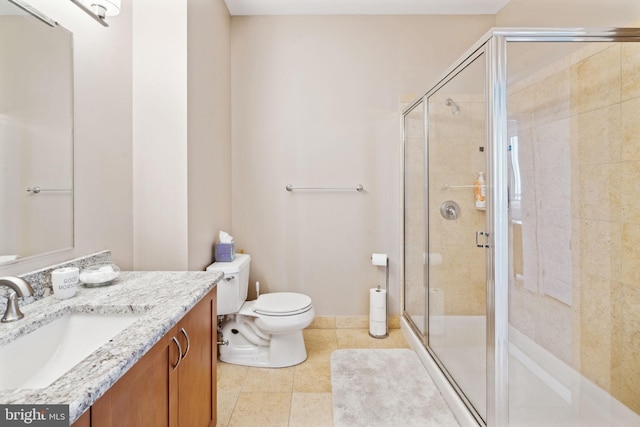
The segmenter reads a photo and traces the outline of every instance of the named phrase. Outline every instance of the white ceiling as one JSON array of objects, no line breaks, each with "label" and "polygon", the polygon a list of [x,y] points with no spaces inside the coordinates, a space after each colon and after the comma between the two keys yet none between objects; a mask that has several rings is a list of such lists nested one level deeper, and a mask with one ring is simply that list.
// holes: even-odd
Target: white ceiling
[{"label": "white ceiling", "polygon": [[429,14],[495,14],[510,0],[224,0],[231,15],[351,15],[355,14],[362,15],[396,15]]}]

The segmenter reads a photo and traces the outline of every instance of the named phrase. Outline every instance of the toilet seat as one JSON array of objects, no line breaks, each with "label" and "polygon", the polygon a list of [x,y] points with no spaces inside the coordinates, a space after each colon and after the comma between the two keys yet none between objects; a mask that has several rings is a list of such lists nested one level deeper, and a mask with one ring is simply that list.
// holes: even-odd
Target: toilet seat
[{"label": "toilet seat", "polygon": [[310,297],[303,294],[287,292],[277,292],[260,295],[253,306],[253,310],[256,314],[266,316],[291,316],[307,312],[312,308],[312,302]]}]

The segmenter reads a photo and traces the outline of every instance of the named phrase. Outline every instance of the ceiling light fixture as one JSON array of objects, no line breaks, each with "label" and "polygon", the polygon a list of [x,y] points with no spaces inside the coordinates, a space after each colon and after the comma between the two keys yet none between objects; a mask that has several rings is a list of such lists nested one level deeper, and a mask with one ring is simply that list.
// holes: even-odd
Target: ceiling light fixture
[{"label": "ceiling light fixture", "polygon": [[108,25],[105,19],[108,16],[117,16],[120,12],[121,4],[121,0],[71,0],[71,2],[75,4],[86,13],[89,15],[102,25],[108,28]]}]

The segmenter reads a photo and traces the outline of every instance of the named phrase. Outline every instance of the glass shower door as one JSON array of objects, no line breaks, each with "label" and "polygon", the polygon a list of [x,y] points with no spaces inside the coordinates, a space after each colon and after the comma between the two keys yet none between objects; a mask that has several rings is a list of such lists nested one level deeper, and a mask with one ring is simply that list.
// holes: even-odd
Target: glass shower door
[{"label": "glass shower door", "polygon": [[425,157],[425,116],[424,101],[419,101],[404,117],[404,178],[405,182],[404,231],[405,253],[404,252],[405,312],[424,341],[426,335],[426,273],[425,268],[426,238],[425,174],[426,170]]},{"label": "glass shower door", "polygon": [[509,425],[640,426],[640,276],[638,267],[640,240],[640,205],[637,201],[640,165],[638,129],[640,91],[635,83],[640,71],[640,48],[634,38],[628,42],[516,42],[508,44],[508,105],[510,160],[510,190],[509,361]]},{"label": "glass shower door", "polygon": [[428,97],[427,119],[428,203],[428,347],[467,404],[475,409],[477,418],[486,419],[486,295],[487,289],[486,250],[476,247],[476,232],[486,230],[485,201],[481,200],[485,190],[483,183],[476,185],[486,171],[485,96],[485,74],[484,53],[463,66],[457,74]]}]

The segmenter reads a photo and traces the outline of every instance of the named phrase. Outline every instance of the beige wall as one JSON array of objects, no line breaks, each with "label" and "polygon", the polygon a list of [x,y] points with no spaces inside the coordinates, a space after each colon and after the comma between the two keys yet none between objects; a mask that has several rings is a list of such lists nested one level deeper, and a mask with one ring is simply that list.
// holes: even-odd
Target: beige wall
[{"label": "beige wall", "polygon": [[133,4],[133,166],[134,269],[139,270],[186,270],[188,262],[187,175],[187,0],[174,1],[136,0]]},{"label": "beige wall", "polygon": [[136,1],[134,9],[134,267],[138,270],[201,270],[212,261],[211,249],[218,229],[230,227],[230,149],[229,16],[223,2],[191,1],[165,1]]},{"label": "beige wall", "polygon": [[[259,280],[264,291],[297,291],[311,295],[318,315],[363,315],[368,313],[368,288],[384,283],[383,270],[370,264],[371,252],[386,252],[390,255],[391,313],[398,313],[399,289],[401,203],[400,184],[401,148],[400,103],[402,95],[423,93],[445,69],[494,23],[494,16],[325,16],[317,17],[232,17],[232,101],[233,159],[232,232],[239,248],[252,255],[252,282]],[[363,183],[365,192],[286,192],[286,184],[301,186],[353,186]]]},{"label": "beige wall", "polygon": [[220,229],[230,231],[231,227],[231,108],[230,65],[230,17],[223,1],[189,0],[187,21],[188,27],[188,153],[188,270],[201,270],[212,262],[212,245]]}]

